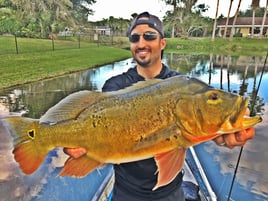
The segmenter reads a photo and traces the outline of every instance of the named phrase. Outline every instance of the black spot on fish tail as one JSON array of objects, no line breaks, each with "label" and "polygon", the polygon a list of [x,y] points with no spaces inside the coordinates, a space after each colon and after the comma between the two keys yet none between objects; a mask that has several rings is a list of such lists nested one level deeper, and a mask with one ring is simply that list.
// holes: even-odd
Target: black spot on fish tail
[{"label": "black spot on fish tail", "polygon": [[32,139],[36,138],[35,137],[35,130],[33,129],[28,131],[28,136]]}]

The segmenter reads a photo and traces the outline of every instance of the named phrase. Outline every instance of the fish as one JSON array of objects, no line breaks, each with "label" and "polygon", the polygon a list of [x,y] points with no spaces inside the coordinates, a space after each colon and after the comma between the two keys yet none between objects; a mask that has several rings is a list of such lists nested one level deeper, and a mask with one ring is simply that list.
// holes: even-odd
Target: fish
[{"label": "fish", "polygon": [[245,117],[244,115],[249,103],[249,98],[211,87],[201,80],[182,75],[178,75],[167,79],[152,79],[139,82],[119,91],[109,92],[102,92],[85,90],[73,93],[68,96],[49,109],[39,120],[25,117],[10,117],[1,119],[13,138],[14,147],[13,154],[22,171],[26,174],[31,174],[39,168],[48,153],[56,147],[61,147],[70,149],[82,148],[87,151],[75,157],[70,154],[58,176],[84,177],[94,170],[107,164],[120,164],[154,157],[157,167],[157,182],[152,191],[171,182],[182,169],[187,148],[215,138],[223,134],[232,133],[251,127],[262,121],[261,116]]}]

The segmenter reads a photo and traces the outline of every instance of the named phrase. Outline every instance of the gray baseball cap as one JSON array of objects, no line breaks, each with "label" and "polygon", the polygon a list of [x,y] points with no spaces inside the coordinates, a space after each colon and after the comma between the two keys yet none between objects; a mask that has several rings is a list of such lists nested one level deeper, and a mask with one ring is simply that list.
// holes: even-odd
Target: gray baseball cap
[{"label": "gray baseball cap", "polygon": [[[153,15],[152,15],[148,12],[144,12],[140,14],[134,19],[134,20],[131,24],[127,31],[127,36],[130,36],[131,31],[138,25],[142,24],[146,24],[150,27],[158,31],[162,38],[164,37],[164,33],[163,26],[161,21],[157,16]],[[143,19],[146,18],[148,19]]]}]

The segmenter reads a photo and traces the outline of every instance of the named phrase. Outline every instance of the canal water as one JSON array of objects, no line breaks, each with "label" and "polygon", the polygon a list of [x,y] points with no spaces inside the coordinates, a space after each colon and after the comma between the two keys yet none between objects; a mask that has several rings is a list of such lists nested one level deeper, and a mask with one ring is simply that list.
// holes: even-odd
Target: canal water
[{"label": "canal water", "polygon": [[[257,97],[253,107],[250,105],[254,114],[259,113],[263,118],[263,123],[256,125],[256,134],[255,138],[247,143],[244,147],[231,196],[231,200],[243,201],[246,200],[268,200],[268,151],[267,147],[268,137],[268,75],[267,70],[263,75],[259,90],[256,96],[256,93],[261,76],[261,72],[264,64],[264,57],[239,56],[235,57],[220,55],[192,55],[166,54],[164,60],[169,66],[182,74],[186,74],[192,77],[196,77],[217,88],[233,92],[252,97],[252,98]],[[90,200],[93,198],[89,194],[94,195],[94,186],[101,185],[97,182],[88,184],[95,180],[91,174],[84,179],[62,178],[55,178],[61,168],[66,157],[62,154],[62,150],[58,149],[52,152],[40,169],[32,175],[23,175],[17,165],[13,158],[12,151],[12,142],[4,127],[0,125],[0,200],[31,200],[35,201],[48,200]],[[131,58],[123,61],[97,68],[70,74],[55,78],[27,84],[0,91],[0,110],[33,118],[40,118],[47,110],[69,94],[81,90],[96,90],[100,91],[103,84],[110,77],[126,71],[135,65]],[[227,200],[240,148],[229,149],[222,147],[218,147],[214,142],[210,141],[194,147],[206,174],[217,196],[219,201]],[[97,171],[94,176],[101,178],[107,170],[104,168]]]}]

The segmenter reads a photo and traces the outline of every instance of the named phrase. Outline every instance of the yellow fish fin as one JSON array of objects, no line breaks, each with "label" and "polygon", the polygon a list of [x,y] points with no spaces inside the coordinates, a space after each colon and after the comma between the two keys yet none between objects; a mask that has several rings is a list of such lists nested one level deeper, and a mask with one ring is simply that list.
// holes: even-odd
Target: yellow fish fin
[{"label": "yellow fish fin", "polygon": [[42,147],[36,144],[35,140],[38,138],[36,128],[38,124],[38,120],[28,118],[18,117],[9,117],[2,120],[5,126],[9,131],[13,138],[14,148],[13,152],[15,160],[18,162],[22,170],[26,174],[31,174],[39,167],[49,151],[49,147],[42,146]]},{"label": "yellow fish fin", "polygon": [[160,187],[168,184],[173,181],[173,180],[183,168],[186,152],[186,148],[178,148],[164,153],[158,154],[155,156],[155,160],[158,168],[158,176],[157,183],[153,189],[154,190],[155,190]]},{"label": "yellow fish fin", "polygon": [[85,91],[80,91],[72,94],[63,99],[58,103],[54,106],[49,109],[40,119],[40,123],[55,124],[59,122],[64,121],[75,119],[77,119],[81,114],[84,111],[94,103],[100,99],[106,96],[107,94],[99,92],[89,91],[83,90]]},{"label": "yellow fish fin", "polygon": [[64,166],[58,176],[62,176],[79,177],[83,177],[85,176],[97,168],[102,166],[105,164],[91,158],[85,154],[78,158],[69,157],[65,163]]}]

